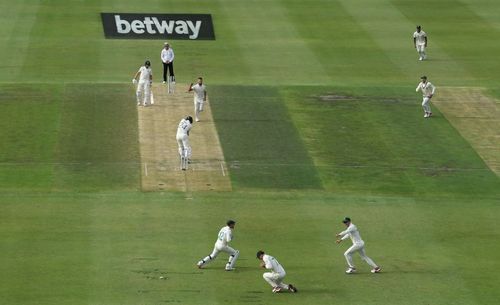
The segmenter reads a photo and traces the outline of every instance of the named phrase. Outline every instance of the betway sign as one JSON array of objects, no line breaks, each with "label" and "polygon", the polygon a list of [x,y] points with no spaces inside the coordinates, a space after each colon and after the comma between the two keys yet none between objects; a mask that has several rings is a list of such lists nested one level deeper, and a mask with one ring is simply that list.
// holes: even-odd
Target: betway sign
[{"label": "betway sign", "polygon": [[211,15],[207,14],[142,14],[120,13],[101,13],[105,37],[113,39],[177,39],[200,40],[215,40],[214,32]]}]

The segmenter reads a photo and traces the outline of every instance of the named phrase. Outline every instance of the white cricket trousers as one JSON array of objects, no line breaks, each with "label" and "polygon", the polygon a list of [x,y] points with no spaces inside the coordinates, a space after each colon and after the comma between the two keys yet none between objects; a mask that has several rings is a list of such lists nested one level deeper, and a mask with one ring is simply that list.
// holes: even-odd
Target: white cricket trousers
[{"label": "white cricket trousers", "polygon": [[207,256],[198,263],[201,266],[206,264],[217,257],[220,252],[224,252],[228,254],[229,254],[228,262],[226,265],[226,269],[231,269],[234,267],[235,263],[239,256],[239,251],[232,248],[233,247],[225,246],[221,246],[216,244],[211,254]]},{"label": "white cricket trousers", "polygon": [[140,80],[137,86],[136,94],[137,98],[137,103],[140,104],[146,105],[151,104],[151,85],[150,81],[144,81]]},{"label": "white cricket trousers", "polygon": [[178,144],[178,148],[179,154],[181,157],[190,158],[191,156],[191,147],[189,143],[189,138],[187,134],[178,134],[177,133],[176,138]]},{"label": "white cricket trousers", "polygon": [[263,276],[264,280],[270,284],[273,288],[278,287],[285,289],[288,289],[288,284],[283,283],[283,280],[286,274],[286,273],[267,272],[263,274]]},{"label": "white cricket trousers", "polygon": [[358,252],[362,259],[367,263],[374,268],[378,267],[377,266],[373,260],[366,255],[364,247],[364,243],[360,244],[353,244],[344,254],[345,257],[349,267],[351,268],[355,268],[353,261],[353,253]]},{"label": "white cricket trousers", "polygon": [[425,59],[426,57],[425,49],[425,45],[423,44],[417,44],[416,47],[416,49],[421,58]]},{"label": "white cricket trousers", "polygon": [[425,113],[431,113],[430,101],[432,99],[428,97],[423,97],[422,106]]},{"label": "white cricket trousers", "polygon": [[214,246],[214,248],[210,256],[212,259],[216,258],[220,252],[224,252],[230,255],[235,255],[238,251],[228,246]]},{"label": "white cricket trousers", "polygon": [[199,115],[203,110],[204,101],[201,99],[195,98],[194,101],[195,119],[198,120],[199,120]]}]

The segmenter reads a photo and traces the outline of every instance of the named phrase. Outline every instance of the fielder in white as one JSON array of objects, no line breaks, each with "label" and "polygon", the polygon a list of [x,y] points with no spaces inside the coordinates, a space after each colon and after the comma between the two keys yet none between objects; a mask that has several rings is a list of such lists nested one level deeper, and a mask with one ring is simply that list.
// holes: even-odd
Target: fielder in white
[{"label": "fielder in white", "polygon": [[260,266],[266,269],[271,270],[271,272],[267,272],[263,274],[263,279],[267,282],[273,287],[272,292],[277,293],[284,289],[294,293],[298,291],[296,287],[291,284],[284,284],[283,280],[286,274],[285,270],[277,260],[272,256],[268,255],[263,251],[261,250],[256,253],[257,258],[261,261]]},{"label": "fielder in white", "polygon": [[192,127],[192,124],[193,120],[191,116],[187,116],[180,121],[178,125],[177,131],[176,138],[178,144],[178,148],[179,154],[182,157],[187,159],[188,161],[191,156],[191,147],[189,143],[189,133]]},{"label": "fielder in white", "polygon": [[151,105],[151,87],[153,79],[152,69],[150,67],[151,65],[149,60],[146,60],[144,66],[140,67],[132,80],[133,84],[137,84],[136,96],[137,98],[137,106],[145,106]]},{"label": "fielder in white", "polygon": [[416,89],[416,92],[421,91],[423,95],[422,108],[423,106],[424,114],[424,118],[428,118],[432,116],[432,113],[430,105],[430,101],[433,96],[435,92],[436,88],[434,85],[427,81],[427,77],[422,75],[421,80]]},{"label": "fielder in white", "polygon": [[414,45],[419,55],[419,59],[420,61],[424,60],[428,57],[427,56],[425,52],[425,48],[427,47],[427,36],[425,32],[421,30],[421,26],[420,25],[416,27],[416,31],[413,35]]},{"label": "fielder in white", "polygon": [[224,252],[229,254],[229,258],[225,268],[226,271],[231,271],[235,269],[234,267],[235,263],[239,256],[239,251],[232,248],[227,244],[232,241],[233,237],[232,232],[235,226],[236,222],[232,220],[228,220],[226,226],[221,229],[218,234],[217,240],[215,243],[212,253],[201,260],[197,264],[198,268],[202,268],[206,264],[215,259],[220,252]]},{"label": "fielder in white", "polygon": [[352,240],[353,245],[344,253],[346,259],[349,267],[346,271],[346,273],[351,274],[356,272],[356,269],[353,263],[353,255],[356,251],[360,254],[361,258],[373,268],[371,271],[373,273],[377,273],[381,272],[381,268],[370,258],[366,255],[365,250],[365,246],[364,242],[361,237],[357,228],[351,221],[350,217],[345,217],[343,221],[347,228],[347,229],[337,234],[336,236],[341,238],[336,240],[336,243],[340,243],[344,240],[348,238]]},{"label": "fielder in white", "polygon": [[206,87],[203,83],[203,81],[202,77],[199,77],[196,84],[191,83],[188,89],[188,92],[194,91],[194,100],[195,118],[198,123],[200,121],[199,116],[200,112],[204,111],[203,110],[203,105],[205,101],[206,103],[207,93]]}]

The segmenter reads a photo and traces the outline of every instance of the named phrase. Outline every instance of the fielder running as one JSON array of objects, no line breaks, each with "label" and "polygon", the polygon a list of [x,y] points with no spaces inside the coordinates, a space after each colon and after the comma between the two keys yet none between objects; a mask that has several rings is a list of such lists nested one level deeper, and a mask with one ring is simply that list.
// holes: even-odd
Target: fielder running
[{"label": "fielder running", "polygon": [[271,270],[271,272],[267,272],[263,274],[263,279],[267,282],[273,287],[272,292],[277,293],[284,289],[294,293],[298,291],[296,287],[291,284],[286,284],[282,282],[286,274],[285,270],[281,265],[274,257],[268,255],[263,251],[261,250],[256,253],[257,258],[261,261],[260,266],[263,268]]},{"label": "fielder running", "polygon": [[359,232],[357,228],[351,221],[350,217],[345,217],[342,222],[346,225],[347,229],[337,234],[336,236],[341,238],[336,240],[336,243],[340,243],[347,238],[351,238],[353,244],[344,254],[347,261],[349,267],[346,271],[347,274],[351,274],[356,272],[356,269],[353,263],[353,255],[356,251],[360,254],[361,258],[373,268],[371,271],[373,273],[377,273],[381,272],[381,268],[370,258],[366,255],[365,251],[364,242],[361,238]]},{"label": "fielder running", "polygon": [[[151,65],[149,60],[146,60],[144,66],[141,66],[137,72],[132,80],[133,84],[137,84],[136,96],[137,98],[137,106],[145,106],[151,105],[151,87],[153,79],[152,69],[150,67]],[[136,83],[138,79],[138,84]]]},{"label": "fielder running", "polygon": [[423,95],[422,108],[423,106],[424,114],[424,118],[428,118],[432,116],[432,113],[430,105],[430,101],[433,96],[435,92],[436,88],[434,85],[427,81],[427,77],[422,75],[421,80],[416,89],[416,92],[421,91]]},{"label": "fielder running", "polygon": [[212,253],[201,260],[197,264],[198,268],[202,268],[206,264],[215,259],[220,252],[224,252],[230,255],[227,263],[225,267],[225,271],[231,271],[235,269],[234,266],[237,259],[239,255],[239,251],[232,248],[227,244],[232,241],[233,237],[232,232],[235,226],[236,222],[232,220],[228,220],[226,226],[221,229],[218,234],[217,240],[214,246]]},{"label": "fielder running", "polygon": [[191,156],[191,147],[189,143],[189,133],[192,127],[193,120],[191,116],[187,116],[180,121],[178,125],[177,131],[176,138],[178,144],[178,148],[179,154],[181,158],[181,161],[187,161],[182,163],[182,170],[186,170],[188,160]]},{"label": "fielder running", "polygon": [[421,30],[421,26],[420,25],[416,27],[416,32],[414,32],[413,36],[414,46],[416,49],[419,55],[419,60],[421,61],[426,59],[427,57],[425,51],[426,46],[427,48],[427,36],[425,32]]},{"label": "fielder running", "polygon": [[202,77],[199,77],[196,84],[191,83],[188,89],[188,92],[194,91],[194,100],[195,116],[196,122],[200,122],[199,116],[200,112],[204,111],[203,110],[203,105],[205,101],[206,103],[207,94],[206,87],[203,83],[203,81]]}]

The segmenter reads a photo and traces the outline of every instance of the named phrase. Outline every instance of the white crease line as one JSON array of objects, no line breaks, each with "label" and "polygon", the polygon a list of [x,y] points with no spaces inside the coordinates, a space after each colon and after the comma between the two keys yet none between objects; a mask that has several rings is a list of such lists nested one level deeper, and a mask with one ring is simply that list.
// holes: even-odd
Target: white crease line
[{"label": "white crease line", "polygon": [[145,176],[148,176],[148,170],[147,163],[144,163],[144,166]]},{"label": "white crease line", "polygon": [[223,163],[221,160],[220,164],[222,172],[222,174],[225,178],[226,175],[225,174],[224,165],[223,167]]}]

